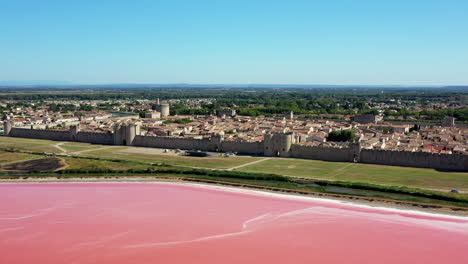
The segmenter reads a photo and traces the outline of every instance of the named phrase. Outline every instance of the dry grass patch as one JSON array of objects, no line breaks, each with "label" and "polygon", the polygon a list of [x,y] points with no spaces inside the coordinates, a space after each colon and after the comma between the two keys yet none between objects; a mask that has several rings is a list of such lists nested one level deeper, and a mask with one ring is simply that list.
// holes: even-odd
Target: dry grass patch
[{"label": "dry grass patch", "polygon": [[11,163],[5,164],[0,166],[1,169],[5,171],[17,172],[21,172],[44,171],[53,171],[61,168],[66,165],[62,159],[54,157],[50,157],[48,158],[38,159]]}]

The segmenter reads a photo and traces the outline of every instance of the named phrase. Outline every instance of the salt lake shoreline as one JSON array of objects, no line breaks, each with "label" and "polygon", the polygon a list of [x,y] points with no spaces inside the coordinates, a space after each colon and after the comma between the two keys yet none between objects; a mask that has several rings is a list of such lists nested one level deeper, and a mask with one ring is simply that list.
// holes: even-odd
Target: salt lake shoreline
[{"label": "salt lake shoreline", "polygon": [[151,176],[143,177],[138,177],[107,176],[103,177],[69,177],[65,178],[51,177],[45,177],[39,178],[35,177],[19,178],[12,179],[0,178],[0,184],[43,183],[163,183],[182,184],[207,188],[261,195],[268,195],[285,199],[300,199],[302,198],[344,203],[356,206],[363,206],[371,208],[397,211],[401,213],[416,213],[429,214],[439,216],[444,216],[463,217],[465,220],[468,215],[468,208],[437,204],[429,204],[409,201],[370,197],[330,193],[312,192],[292,191],[274,187],[262,186],[247,186],[241,183],[237,183],[184,178],[178,177],[155,177]]}]

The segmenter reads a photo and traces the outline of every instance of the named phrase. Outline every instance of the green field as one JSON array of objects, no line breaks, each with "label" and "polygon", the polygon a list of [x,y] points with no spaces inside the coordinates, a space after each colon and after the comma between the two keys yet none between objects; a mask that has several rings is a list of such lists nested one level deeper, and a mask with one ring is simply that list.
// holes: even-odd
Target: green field
[{"label": "green field", "polygon": [[43,158],[43,156],[35,155],[24,153],[15,153],[0,151],[0,165],[14,162],[30,160],[36,159]]},{"label": "green field", "polygon": [[63,169],[81,169],[85,170],[104,169],[120,170],[137,169],[145,169],[149,167],[149,165],[130,162],[114,162],[110,161],[94,160],[75,158],[66,157],[61,159],[65,160],[66,165]]},{"label": "green field", "polygon": [[[145,169],[151,166],[149,164],[132,162],[128,161],[117,162],[102,160],[96,160],[79,158],[67,157],[60,157],[64,162],[66,166],[60,169],[81,169],[85,170],[106,169],[118,170],[139,169]],[[37,155],[25,153],[15,153],[3,151],[0,151],[0,165],[30,160],[37,160],[44,159],[44,155]]]},{"label": "green field", "polygon": [[76,152],[84,151],[88,150],[95,149],[98,147],[95,145],[85,143],[71,142],[65,142],[59,146],[67,151],[65,152],[71,152],[69,153]]},{"label": "green field", "polygon": [[[154,163],[162,163],[172,165],[195,167],[218,169],[228,169],[232,167],[237,166],[254,161],[260,158],[237,156],[239,157],[204,157],[206,158],[197,157],[181,156],[170,154],[156,154],[125,152],[127,149],[133,147],[115,147],[110,147],[93,151],[89,151],[81,154],[82,156],[106,158],[111,159],[121,159],[131,161]],[[141,148],[143,153],[146,148]]]},{"label": "green field", "polygon": [[415,168],[355,163],[331,162],[312,160],[298,159],[274,158],[240,168],[239,171],[269,173],[276,173],[288,176],[308,177],[319,179],[360,182],[389,185],[426,188],[443,189],[449,189],[454,188],[462,190],[468,190],[468,173],[454,172],[441,172],[433,169]]},{"label": "green field", "polygon": [[74,142],[65,142],[45,140],[5,137],[0,136],[0,148],[13,148],[19,150],[43,152],[66,154],[77,156],[92,157],[110,159],[118,159],[130,161],[150,163],[163,163],[171,165],[208,168],[217,169],[227,169],[260,159],[259,158],[249,157],[209,157],[205,158],[195,157],[181,156],[173,154],[159,152],[158,154],[150,154],[155,150],[151,148],[144,148],[117,146],[102,145]]},{"label": "green field", "polygon": [[61,142],[56,141],[44,140],[33,139],[8,137],[0,136],[0,148],[11,148],[30,151],[40,152],[63,153],[60,149],[54,146]]},{"label": "green field", "polygon": [[[453,188],[468,191],[468,173],[454,172],[443,172],[432,169],[414,168],[354,163],[330,162],[303,159],[271,158],[265,160],[261,157],[208,157],[204,158],[196,157],[178,156],[173,153],[164,153],[160,150],[149,148],[143,148],[120,146],[98,145],[74,142],[64,142],[44,140],[4,137],[0,137],[0,148],[11,148],[22,150],[44,152],[52,152],[77,156],[107,159],[117,159],[129,162],[117,162],[80,159],[64,158],[68,169],[108,169],[123,170],[131,168],[138,169],[146,168],[152,163],[161,163],[179,166],[215,169],[231,169],[236,166],[247,165],[236,170],[248,172],[272,173],[288,176],[308,177],[319,179],[369,183],[387,185],[449,190]],[[23,153],[0,152],[0,164],[44,157]],[[260,162],[248,165],[249,162],[261,161]]]}]

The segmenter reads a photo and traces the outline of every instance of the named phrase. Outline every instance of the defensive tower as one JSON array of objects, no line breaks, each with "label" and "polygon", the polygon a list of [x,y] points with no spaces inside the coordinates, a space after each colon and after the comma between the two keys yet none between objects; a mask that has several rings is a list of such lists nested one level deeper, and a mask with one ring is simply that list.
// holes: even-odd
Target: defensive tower
[{"label": "defensive tower", "polygon": [[290,154],[291,145],[294,143],[294,133],[283,133],[271,134],[269,133],[264,135],[264,155],[267,156],[288,157]]},{"label": "defensive tower", "polygon": [[9,135],[13,126],[13,121],[9,120],[5,120],[3,124],[4,128],[4,135],[7,136]]},{"label": "defensive tower", "polygon": [[140,125],[138,124],[119,123],[114,126],[114,144],[117,145],[133,145],[134,140],[136,136],[140,134]]}]

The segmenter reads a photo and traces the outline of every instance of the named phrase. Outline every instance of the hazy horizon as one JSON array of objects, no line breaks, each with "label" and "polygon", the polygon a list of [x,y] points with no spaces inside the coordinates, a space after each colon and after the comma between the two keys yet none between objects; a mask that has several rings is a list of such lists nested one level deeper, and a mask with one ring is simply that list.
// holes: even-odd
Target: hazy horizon
[{"label": "hazy horizon", "polygon": [[340,87],[370,88],[374,87],[377,88],[381,87],[384,88],[399,87],[403,88],[426,87],[430,88],[433,87],[468,87],[468,84],[461,84],[447,85],[443,84],[439,85],[423,84],[415,84],[411,85],[403,84],[331,84],[305,83],[139,83],[135,82],[121,83],[103,82],[105,83],[78,83],[63,81],[0,81],[0,87],[31,87],[50,86],[65,87],[88,86],[162,86],[197,86],[201,87],[206,86],[208,87],[213,86],[221,86],[244,87],[253,86],[251,87],[266,86],[294,86],[303,87],[308,86],[312,88],[327,87]]}]

